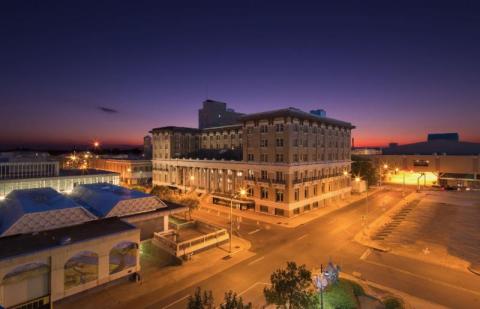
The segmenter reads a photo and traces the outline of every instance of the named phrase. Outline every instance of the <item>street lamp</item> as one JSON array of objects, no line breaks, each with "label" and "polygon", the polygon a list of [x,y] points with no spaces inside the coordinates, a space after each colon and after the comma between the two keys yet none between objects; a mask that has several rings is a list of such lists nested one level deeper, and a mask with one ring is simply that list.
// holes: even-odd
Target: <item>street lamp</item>
[{"label": "street lamp", "polygon": [[230,199],[230,233],[229,252],[231,255],[232,251],[232,244],[233,226],[233,199],[237,197],[243,198],[242,197],[246,196],[246,190],[242,188],[241,188],[239,192],[237,194],[233,194]]},{"label": "street lamp", "polygon": [[[366,225],[369,211],[368,202],[368,185],[366,185],[366,196],[365,200],[366,208],[365,223],[365,227]],[[359,183],[361,179],[360,176],[356,176],[355,178],[355,182]]]}]

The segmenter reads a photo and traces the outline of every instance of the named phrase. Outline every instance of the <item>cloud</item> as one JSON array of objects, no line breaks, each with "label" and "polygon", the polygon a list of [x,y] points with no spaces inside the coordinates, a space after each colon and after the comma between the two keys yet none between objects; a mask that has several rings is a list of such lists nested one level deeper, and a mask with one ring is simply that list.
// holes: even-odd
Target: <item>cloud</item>
[{"label": "cloud", "polygon": [[100,107],[96,107],[101,111],[107,113],[118,113],[118,110],[113,109],[108,107],[98,106]]}]

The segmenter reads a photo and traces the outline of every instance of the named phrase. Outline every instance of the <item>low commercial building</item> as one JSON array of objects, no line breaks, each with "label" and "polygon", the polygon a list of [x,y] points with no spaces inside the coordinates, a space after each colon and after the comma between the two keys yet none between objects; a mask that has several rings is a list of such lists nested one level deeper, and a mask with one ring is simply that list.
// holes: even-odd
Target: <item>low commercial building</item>
[{"label": "low commercial building", "polygon": [[371,157],[384,182],[411,185],[438,185],[446,187],[475,188],[480,188],[480,143],[463,142],[459,140],[458,134],[453,133],[447,134],[429,134],[428,140],[424,142],[402,145],[392,144],[387,148],[383,148],[383,155],[372,155]]},{"label": "low commercial building", "polygon": [[49,308],[52,302],[122,277],[136,273],[140,270],[139,257],[139,245],[141,240],[153,237],[154,233],[168,232],[169,224],[169,215],[187,211],[186,207],[170,203],[165,203],[154,196],[107,183],[76,186],[70,194],[62,194],[50,188],[16,190],[7,195],[0,203],[0,306],[8,308]]},{"label": "low commercial building", "polygon": [[69,193],[78,185],[84,184],[101,183],[107,183],[117,185],[119,184],[120,180],[119,174],[102,170],[86,169],[61,169],[57,176],[52,176],[12,179],[6,179],[0,180],[0,199],[4,198],[7,195],[14,190],[24,189],[43,188],[49,187],[61,193]]},{"label": "low commercial building", "polygon": [[139,229],[128,223],[116,217],[90,221],[80,224],[40,232],[0,237],[0,294],[0,307],[9,308],[35,308],[44,309],[51,308],[52,303],[61,299],[126,276],[132,275],[140,271],[139,255],[140,233]]},{"label": "low commercial building", "polygon": [[137,185],[146,186],[150,186],[152,182],[152,161],[144,158],[131,158],[127,156],[123,157],[119,156],[120,157],[106,157],[92,158],[90,161],[89,166],[96,169],[118,173],[120,176],[120,184],[128,186],[133,186]]}]

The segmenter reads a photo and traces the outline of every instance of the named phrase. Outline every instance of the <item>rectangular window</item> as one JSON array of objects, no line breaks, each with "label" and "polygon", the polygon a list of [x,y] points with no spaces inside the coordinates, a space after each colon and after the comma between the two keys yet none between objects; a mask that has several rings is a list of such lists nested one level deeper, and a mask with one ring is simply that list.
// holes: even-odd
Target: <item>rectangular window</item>
[{"label": "rectangular window", "polygon": [[261,154],[260,157],[261,162],[268,162],[268,155],[266,154]]},{"label": "rectangular window", "polygon": [[247,160],[250,161],[254,161],[254,154],[248,154],[247,156]]},{"label": "rectangular window", "polygon": [[311,208],[310,204],[308,204],[304,206],[304,211],[309,211]]},{"label": "rectangular window", "polygon": [[261,199],[268,199],[268,188],[264,187],[261,187]]},{"label": "rectangular window", "polygon": [[276,154],[276,162],[283,162],[284,160],[283,154]]},{"label": "rectangular window", "polygon": [[294,196],[295,201],[299,201],[299,189],[297,189],[299,188],[295,189]]},{"label": "rectangular window", "polygon": [[276,174],[276,180],[281,181],[283,180],[284,176],[283,172],[279,171],[277,171]]},{"label": "rectangular window", "polygon": [[276,194],[275,198],[276,196],[275,201],[278,202],[283,202],[284,198],[284,194],[283,191],[279,190],[276,190]]},{"label": "rectangular window", "polygon": [[318,202],[315,202],[312,204],[313,208],[318,208],[319,205]]},{"label": "rectangular window", "polygon": [[284,145],[284,140],[280,138],[276,139],[276,146],[279,147],[283,147]]},{"label": "rectangular window", "polygon": [[263,205],[260,205],[260,211],[266,213],[268,213],[268,207]]},{"label": "rectangular window", "polygon": [[262,139],[260,145],[262,147],[268,147],[268,140],[266,139]]},{"label": "rectangular window", "polygon": [[314,193],[314,196],[317,196],[318,194],[318,185],[316,185],[312,188],[314,189],[313,195]]},{"label": "rectangular window", "polygon": [[263,133],[267,133],[268,131],[268,126],[266,125],[261,125],[260,128],[260,132]]},{"label": "rectangular window", "polygon": [[266,170],[262,170],[261,173],[261,179],[268,179],[268,172]]},{"label": "rectangular window", "polygon": [[283,132],[284,130],[284,125],[282,124],[276,124],[276,132]]},{"label": "rectangular window", "polygon": [[285,215],[285,211],[283,209],[275,208],[275,215],[279,216],[283,216]]},{"label": "rectangular window", "polygon": [[298,154],[294,154],[294,162],[298,162],[299,160]]},{"label": "rectangular window", "polygon": [[308,198],[309,196],[309,189],[310,188],[306,187],[304,189],[304,198]]},{"label": "rectangular window", "polygon": [[247,189],[247,195],[251,197],[254,196],[254,188],[250,187]]},{"label": "rectangular window", "polygon": [[293,214],[296,215],[298,215],[300,212],[300,208],[297,208],[293,210]]}]

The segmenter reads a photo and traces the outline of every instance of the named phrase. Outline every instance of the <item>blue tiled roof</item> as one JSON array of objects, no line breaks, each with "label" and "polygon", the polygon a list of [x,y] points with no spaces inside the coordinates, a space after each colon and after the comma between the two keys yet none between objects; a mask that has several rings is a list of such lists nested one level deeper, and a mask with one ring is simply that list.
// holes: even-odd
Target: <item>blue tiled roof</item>
[{"label": "blue tiled roof", "polygon": [[79,207],[79,205],[72,200],[64,196],[51,188],[38,188],[32,189],[14,190],[7,195],[3,201],[0,201],[0,235],[10,228],[13,224],[25,214],[69,208]]},{"label": "blue tiled roof", "polygon": [[86,208],[91,212],[99,217],[105,217],[120,201],[147,197],[151,197],[151,195],[138,191],[132,190],[122,187],[106,183],[97,183],[95,184],[88,184],[76,186],[70,195],[73,200]]}]

